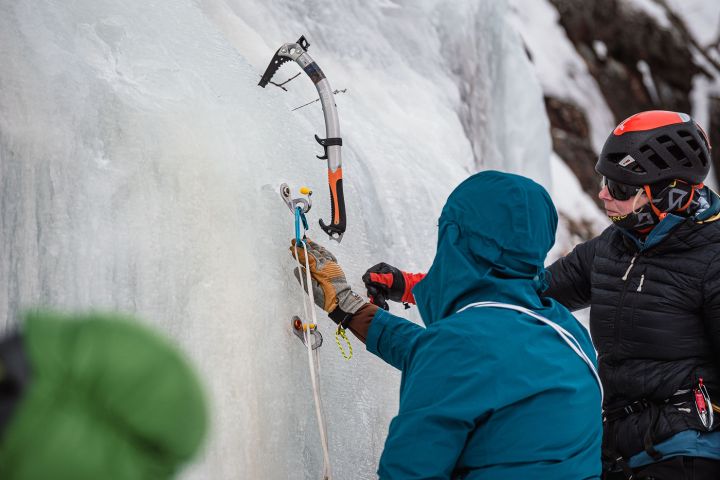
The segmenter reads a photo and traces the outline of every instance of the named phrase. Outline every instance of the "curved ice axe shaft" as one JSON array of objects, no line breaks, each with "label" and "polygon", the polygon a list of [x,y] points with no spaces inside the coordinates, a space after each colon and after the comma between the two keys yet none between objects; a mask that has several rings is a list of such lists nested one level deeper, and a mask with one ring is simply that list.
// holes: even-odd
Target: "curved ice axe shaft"
[{"label": "curved ice axe shaft", "polygon": [[319,94],[324,115],[326,131],[326,138],[322,139],[316,135],[316,139],[324,149],[324,155],[317,158],[327,160],[328,170],[328,179],[331,201],[331,221],[328,225],[321,219],[319,223],[322,229],[334,240],[341,242],[346,228],[346,214],[344,201],[343,188],[341,151],[342,141],[340,134],[338,115],[331,87],[323,72],[307,52],[309,44],[302,35],[296,43],[288,43],[280,47],[271,61],[261,79],[259,86],[264,87],[268,84],[281,65],[290,60],[295,61],[312,80]]}]

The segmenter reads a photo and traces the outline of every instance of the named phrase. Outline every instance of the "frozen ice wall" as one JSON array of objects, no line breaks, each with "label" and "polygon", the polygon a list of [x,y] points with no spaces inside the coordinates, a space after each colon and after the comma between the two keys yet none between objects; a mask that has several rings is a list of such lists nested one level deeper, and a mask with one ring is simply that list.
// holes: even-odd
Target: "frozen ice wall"
[{"label": "frozen ice wall", "polygon": [[[362,2],[212,0],[163,2],[88,0],[69,2],[0,0],[0,330],[12,327],[21,308],[42,305],[63,309],[96,308],[132,312],[176,339],[190,355],[204,379],[213,413],[213,428],[202,456],[183,474],[186,479],[317,479],[322,468],[304,348],[289,330],[289,317],[301,311],[301,293],[290,273],[293,263],[287,253],[293,219],[277,193],[281,182],[314,187],[311,234],[335,252],[359,292],[364,268],[383,260],[413,271],[428,268],[434,252],[437,215],[449,191],[470,173],[489,167],[523,172],[548,185],[550,143],[541,95],[516,32],[507,26],[507,6],[494,0],[458,2],[377,0]],[[335,477],[339,479],[373,479],[390,418],[396,413],[399,373],[367,353],[355,339],[355,358],[344,362],[334,344],[332,324],[325,320],[320,327],[327,343],[320,350],[323,391]],[[344,140],[344,175],[349,227],[341,245],[326,241],[316,222],[329,217],[325,166],[313,156],[321,151],[311,135],[324,133],[319,103],[291,113],[291,108],[316,98],[313,86],[304,75],[288,85],[290,92],[256,87],[261,73],[277,47],[306,33],[313,54],[334,87],[349,91],[336,97]],[[289,78],[298,68],[286,65],[277,79]],[[414,310],[402,313],[418,321]]]}]

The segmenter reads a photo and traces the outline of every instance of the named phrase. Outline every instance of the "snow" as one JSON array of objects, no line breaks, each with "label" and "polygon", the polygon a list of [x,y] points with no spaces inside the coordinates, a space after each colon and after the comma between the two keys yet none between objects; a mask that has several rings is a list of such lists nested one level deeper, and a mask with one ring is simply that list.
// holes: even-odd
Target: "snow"
[{"label": "snow", "polygon": [[[559,24],[559,13],[547,0],[528,2],[520,0],[511,0],[512,10],[511,20],[523,37],[525,46],[529,52],[535,74],[539,80],[544,94],[572,102],[583,110],[588,121],[592,146],[598,154],[609,133],[615,126],[614,118],[601,93],[597,83],[587,69],[586,65]],[[548,259],[555,259],[559,255],[566,253],[581,239],[568,233],[568,219],[577,224],[588,225],[591,232],[599,233],[607,224],[607,218],[599,211],[590,197],[584,193],[577,180],[560,158],[554,155],[551,161],[552,188],[551,193],[560,215],[560,226],[556,244]],[[606,46],[598,41],[594,47],[600,56],[606,55]]]},{"label": "snow", "polygon": [[[213,426],[204,452],[182,478],[317,478],[322,462],[304,349],[288,328],[291,316],[300,312],[303,295],[293,277],[287,242],[293,234],[292,218],[277,191],[282,182],[314,188],[310,234],[337,255],[355,289],[362,292],[360,276],[367,267],[383,260],[415,272],[427,269],[434,254],[437,215],[452,188],[473,172],[490,167],[525,173],[551,188],[550,140],[540,87],[516,33],[508,27],[507,6],[497,1],[422,1],[316,2],[225,0],[158,2],[91,0],[64,2],[0,0],[0,235],[0,308],[10,329],[21,309],[42,304],[64,309],[111,309],[134,313],[174,338],[188,353],[204,379],[213,414]],[[333,324],[322,320],[321,385],[329,425],[330,453],[336,478],[373,478],[390,420],[397,410],[399,373],[366,352],[354,339],[354,359],[345,362],[335,348]],[[326,241],[316,222],[329,217],[326,171],[312,134],[324,134],[319,103],[291,113],[292,108],[317,98],[316,90],[304,75],[288,84],[289,92],[256,84],[276,48],[306,33],[311,51],[334,87],[349,91],[336,97],[342,134],[348,230],[341,245]],[[287,79],[299,69],[287,64],[277,78]],[[415,309],[400,313],[419,322]]]},{"label": "snow", "polygon": [[560,216],[560,226],[555,245],[548,255],[547,264],[551,263],[558,258],[567,254],[581,239],[569,234],[568,221],[574,222],[578,224],[588,223],[598,233],[611,224],[608,217],[602,213],[594,202],[583,190],[578,180],[567,165],[558,155],[553,153],[551,157],[550,169],[551,169],[553,187],[550,193],[558,209]]},{"label": "snow", "polygon": [[598,84],[589,72],[584,61],[577,52],[560,25],[558,11],[546,0],[538,0],[530,2],[521,0],[510,0],[514,10],[513,21],[520,32],[530,53],[535,71],[545,94],[572,102],[580,107],[586,114],[590,129],[590,137],[593,148],[599,153],[609,133],[615,126],[614,118],[601,93]]},{"label": "snow", "polygon": [[713,0],[667,0],[667,2],[674,12],[682,19],[691,33],[701,46],[705,47],[717,41],[720,34],[720,2]]},{"label": "snow", "polygon": [[[692,105],[692,116],[706,131],[709,127],[710,119],[710,96],[717,96],[720,91],[720,85],[716,80],[712,80],[703,75],[696,75],[693,80],[693,86],[690,97]],[[705,183],[713,190],[718,191],[718,183],[716,179],[714,164],[711,162],[711,168]]]},{"label": "snow", "polygon": [[[551,147],[549,124],[545,115],[540,85],[533,78],[531,65],[525,55],[497,55],[506,50],[521,51],[520,39],[507,22],[507,7],[504,2],[488,2],[483,4],[468,3],[466,7],[458,8],[458,4],[443,4],[435,10],[434,18],[443,20],[435,23],[442,45],[443,60],[454,74],[461,98],[459,115],[467,136],[471,139],[477,167],[492,168],[528,175],[547,187],[549,179],[546,163]],[[534,119],[531,123],[524,119]]]},{"label": "snow", "polygon": [[[667,0],[667,4],[678,17],[683,21],[689,32],[701,47],[705,48],[710,45],[716,43],[720,37],[720,2],[713,0]],[[717,78],[709,79],[702,73],[695,76],[690,97],[692,108],[691,116],[705,129],[709,128],[710,112],[709,97],[720,95],[720,83]],[[670,29],[672,26],[664,9],[653,0],[625,0],[629,6],[645,12],[655,19],[662,28]],[[655,103],[659,103],[657,89],[652,77],[652,73],[646,62],[640,60],[637,66],[643,77],[643,82]],[[710,72],[719,73],[695,48],[691,47],[695,62]],[[719,187],[713,164],[707,177],[705,184],[716,191]],[[708,52],[716,61],[720,56],[717,49],[712,49]]]},{"label": "snow", "polygon": [[598,57],[599,59],[604,60],[607,58],[607,45],[603,42],[599,40],[594,40],[593,43],[593,49]]},{"label": "snow", "polygon": [[637,61],[637,70],[641,73],[644,85],[649,93],[650,97],[654,104],[661,104],[660,99],[653,77],[652,72],[648,64],[643,60]]},{"label": "snow", "polygon": [[[710,45],[716,43],[720,37],[720,2],[705,0],[667,0],[668,4],[676,15],[682,19],[690,33],[701,47],[706,48]],[[710,111],[710,97],[716,97],[720,95],[720,83],[718,79],[718,73],[715,68],[706,58],[693,48],[694,59],[696,63],[715,75],[714,79],[709,79],[703,74],[696,75],[693,80],[693,86],[690,96],[692,107],[692,116],[705,129],[709,129]],[[716,191],[719,187],[713,164],[705,183]],[[716,60],[720,58],[717,48],[708,50],[708,54]]]},{"label": "snow", "polygon": [[670,29],[672,26],[670,20],[669,20],[665,10],[653,0],[624,0],[619,4],[622,6],[628,7],[633,10],[644,12],[653,19],[654,19],[658,26],[664,29]]}]

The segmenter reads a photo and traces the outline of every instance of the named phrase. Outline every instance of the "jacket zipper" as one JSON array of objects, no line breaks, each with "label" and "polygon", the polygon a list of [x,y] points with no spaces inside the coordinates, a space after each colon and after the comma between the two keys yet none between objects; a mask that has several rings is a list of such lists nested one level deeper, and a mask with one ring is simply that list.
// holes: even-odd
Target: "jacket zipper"
[{"label": "jacket zipper", "polygon": [[628,277],[635,264],[636,260],[640,253],[636,253],[632,258],[628,267],[622,279],[624,283],[623,288],[616,312],[615,321],[615,327],[614,344],[613,349],[616,353],[619,347],[620,333],[620,316],[623,309],[624,300],[628,289]]}]

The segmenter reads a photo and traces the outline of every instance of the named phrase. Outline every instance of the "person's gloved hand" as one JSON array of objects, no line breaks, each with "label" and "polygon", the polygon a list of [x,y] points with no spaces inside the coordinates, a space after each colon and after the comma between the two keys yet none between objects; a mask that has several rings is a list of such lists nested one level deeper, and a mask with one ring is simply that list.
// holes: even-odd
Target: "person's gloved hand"
[{"label": "person's gloved hand", "polygon": [[424,278],[425,274],[415,274],[402,271],[395,267],[382,262],[369,268],[363,276],[362,279],[366,286],[368,295],[372,303],[388,311],[389,307],[387,300],[398,302],[403,302],[408,309],[408,304],[415,304],[415,300],[412,294],[412,289],[418,282]]},{"label": "person's gloved hand", "polygon": [[[321,308],[328,313],[330,318],[336,323],[345,326],[347,321],[368,302],[352,291],[346,280],[344,272],[338,264],[335,256],[322,246],[306,238],[305,240],[311,277],[311,281],[315,303]],[[305,285],[306,274],[305,261],[306,250],[302,244],[295,247],[295,239],[291,241],[290,253],[294,257],[297,250],[297,257],[302,267],[294,270],[295,275],[301,285]]]}]

